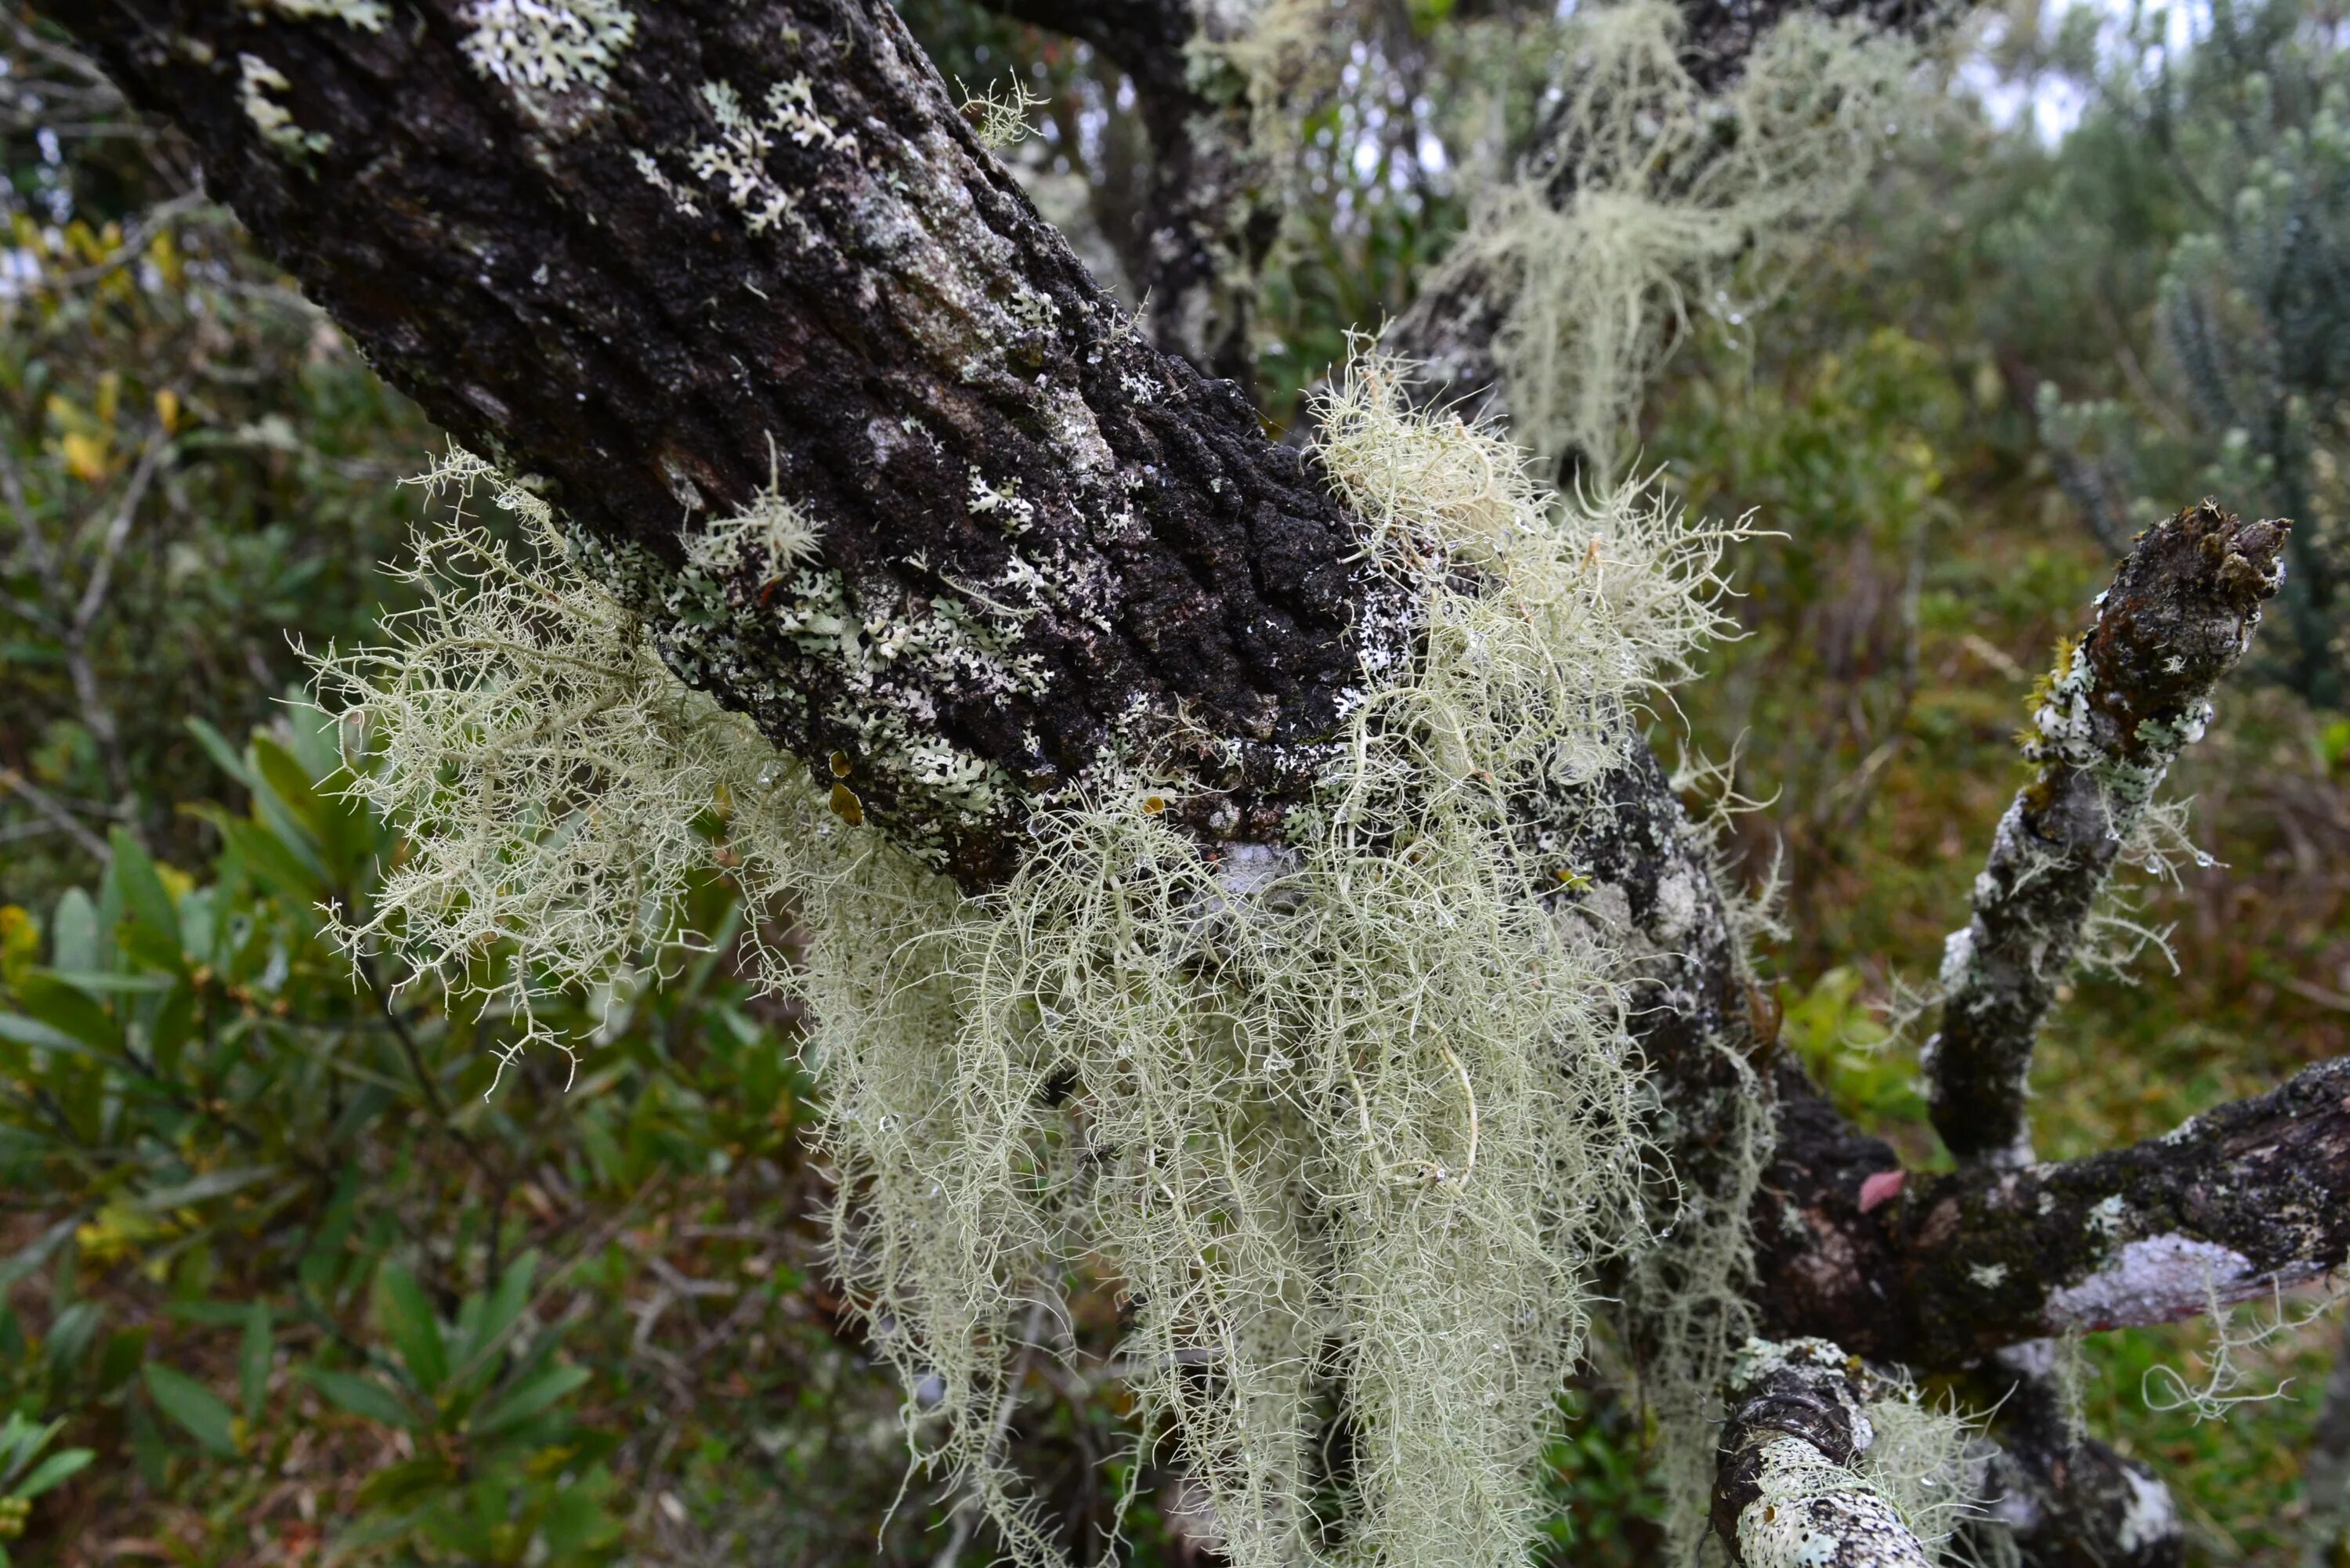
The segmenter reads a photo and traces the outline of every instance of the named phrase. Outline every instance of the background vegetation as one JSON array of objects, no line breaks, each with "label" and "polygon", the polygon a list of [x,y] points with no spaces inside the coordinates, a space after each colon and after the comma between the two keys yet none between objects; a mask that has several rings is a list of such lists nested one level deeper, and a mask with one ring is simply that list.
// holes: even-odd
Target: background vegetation
[{"label": "background vegetation", "polygon": [[[508,1020],[407,993],[322,942],[320,904],[363,906],[397,840],[335,794],[341,761],[287,643],[364,637],[391,585],[374,571],[421,501],[393,481],[421,467],[432,433],[200,196],[182,153],[44,34],[13,21],[0,97],[10,223],[0,278],[0,1548],[30,1563],[802,1562],[980,1558],[952,1498],[901,1491],[897,1395],[838,1318],[813,1241],[826,1180],[805,1158],[793,1017],[749,999],[727,956],[746,919],[723,882],[697,894],[718,947],[654,991],[574,998],[567,1023],[593,1042],[577,1083],[539,1059],[492,1079]],[[1650,414],[1646,450],[1705,512],[1757,510],[1770,529],[1737,563],[1747,635],[1659,725],[1669,750],[1738,761],[1735,856],[1757,880],[1779,865],[1790,936],[1765,955],[1791,1037],[1835,1094],[1921,1166],[1941,1159],[1882,1002],[1932,971],[2016,774],[2010,734],[2054,639],[2078,628],[2129,529],[2208,489],[2230,506],[2296,516],[2295,591],[2186,771],[2206,866],[2144,896],[2171,955],[2079,984],[2039,1060],[2037,1121],[2048,1153],[2087,1153],[2350,1050],[2350,717],[2344,705],[2342,400],[2350,378],[2350,233],[2338,18],[2272,1],[2201,15],[2193,49],[2086,13],[2005,12],[1969,68],[2009,104],[2086,103],[2069,135],[2002,123],[1966,92],[1904,131],[1899,157],[1799,287],[1760,324],[1696,318]],[[1544,78],[1502,24],[1435,2],[1386,9],[1301,116],[1293,224],[1263,282],[1263,390],[1279,420],[1356,325],[1397,308],[1462,218],[1463,171],[1504,155]],[[2215,1424],[2148,1408],[2144,1374],[2209,1354],[2202,1328],[2106,1335],[2084,1347],[2092,1426],[2170,1476],[2199,1562],[2288,1563],[2303,1553],[2299,1469],[2334,1331],[2316,1323],[2255,1353],[2251,1384],[2283,1390]],[[978,85],[1016,69],[1052,101],[1015,157],[1111,275],[1142,145],[1116,73],[1084,50],[935,0],[908,8],[947,67]],[[1038,1364],[1014,1429],[1081,1551],[1097,1554],[1132,1465],[1146,1465],[1127,1525],[1140,1561],[1195,1557],[1182,1485],[1123,1450],[1107,1368]],[[1654,1543],[1641,1413],[1577,1392],[1554,1459],[1558,1505],[1544,1554],[1581,1563],[1646,1563]]]}]

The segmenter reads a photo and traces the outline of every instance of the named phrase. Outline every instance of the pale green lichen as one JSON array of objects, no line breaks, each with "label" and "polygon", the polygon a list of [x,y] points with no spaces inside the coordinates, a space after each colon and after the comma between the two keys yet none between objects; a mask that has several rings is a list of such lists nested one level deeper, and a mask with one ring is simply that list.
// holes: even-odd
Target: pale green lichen
[{"label": "pale green lichen", "polygon": [[246,53],[240,55],[239,105],[265,143],[297,160],[328,151],[332,146],[331,137],[323,132],[305,132],[295,121],[290,110],[270,95],[290,90],[293,83],[280,71],[261,57]]},{"label": "pale green lichen", "polygon": [[688,566],[713,578],[727,578],[749,567],[763,588],[779,583],[798,567],[816,560],[821,553],[816,530],[795,506],[783,496],[773,478],[743,513],[708,523],[688,547]]},{"label": "pale green lichen", "polygon": [[1982,1419],[1969,1416],[1949,1398],[1929,1400],[1908,1379],[1873,1376],[1873,1396],[1864,1408],[1872,1438],[1857,1467],[1885,1498],[1933,1562],[1948,1562],[1960,1552],[1962,1529],[1989,1520],[1982,1496],[1988,1485],[1988,1449]]},{"label": "pale green lichen", "polygon": [[[840,132],[816,109],[811,80],[804,74],[770,85],[761,115],[750,114],[733,86],[722,80],[704,84],[700,94],[718,130],[717,139],[695,145],[686,158],[693,175],[723,192],[729,203],[744,215],[750,233],[760,235],[792,214],[794,196],[773,178],[766,159],[780,136],[803,148],[816,146],[854,155],[858,147],[855,132]],[[648,171],[649,179],[659,172],[657,165]]]},{"label": "pale green lichen", "polygon": [[956,86],[964,94],[960,109],[983,144],[1000,154],[1031,135],[1030,112],[1050,102],[1049,99],[1031,93],[1016,71],[1008,76],[1003,87],[993,85],[983,94],[974,94],[958,78]]},{"label": "pale green lichen", "polygon": [[332,21],[371,33],[380,33],[390,21],[390,9],[386,0],[244,0],[248,8],[271,12],[295,21]]},{"label": "pale green lichen", "polygon": [[561,96],[576,90],[598,91],[609,83],[610,72],[634,37],[637,16],[616,0],[468,0],[460,16],[468,30],[461,47],[475,71],[515,90]]},{"label": "pale green lichen", "polygon": [[1770,299],[1823,231],[1856,196],[1896,117],[1887,107],[1914,67],[1914,52],[1893,36],[1795,12],[1756,43],[1736,84],[1718,94],[1700,89],[1683,63],[1681,12],[1659,0],[1579,8],[1569,26],[1571,62],[1553,140],[1521,177],[1488,193],[1430,290],[1464,278],[1506,305],[1495,343],[1516,438],[1547,462],[1571,452],[1599,484],[1621,475],[1642,393],[1663,358],[1701,313],[1736,328]]},{"label": "pale green lichen", "polygon": [[[539,985],[608,981],[681,941],[675,895],[720,846],[753,905],[790,898],[807,946],[763,957],[765,983],[804,995],[828,1111],[819,1135],[839,1179],[837,1262],[879,1351],[905,1376],[916,1461],[969,1489],[1016,1561],[1058,1558],[999,1440],[1038,1325],[1055,1322],[1073,1278],[1114,1281],[1133,1324],[1121,1360],[1148,1440],[1171,1440],[1212,1501],[1227,1560],[1255,1568],[1323,1560],[1318,1497],[1336,1488],[1350,1563],[1419,1567],[1517,1564],[1544,1503],[1537,1466],[1564,1374],[1581,1348],[1596,1265],[1640,1234],[1641,1097],[1614,954],[1546,896],[1572,881],[1565,850],[1523,841],[1511,803],[1570,789],[1613,765],[1629,710],[1716,628],[1718,535],[1690,530],[1644,486],[1560,509],[1525,481],[1516,452],[1486,431],[1408,411],[1396,367],[1365,358],[1324,401],[1321,461],[1368,525],[1377,563],[1420,605],[1420,651],[1404,666],[1365,671],[1319,794],[1276,846],[1203,846],[1169,825],[1177,780],[1153,772],[1144,742],[1032,813],[1023,867],[1000,891],[969,898],[846,816],[836,764],[815,778],[662,666],[695,655],[584,575],[650,570],[562,535],[525,489],[500,496],[533,522],[534,548],[510,553],[456,524],[420,540],[426,607],[396,625],[392,646],[321,660],[369,755],[356,789],[406,826],[411,846],[350,940],[388,944],[442,983],[500,992],[525,1017]],[[1017,641],[951,600],[895,625],[858,620],[837,572],[812,563],[775,582],[767,614],[835,669],[876,670],[891,659],[967,659],[1018,681]],[[1347,1412],[1352,1464],[1333,1476],[1324,1456],[1332,1398]],[[953,793],[972,760],[948,749],[916,787]],[[716,592],[699,569],[660,580],[674,594]],[[463,488],[485,472],[460,461],[439,476]],[[515,961],[486,973],[492,942]]]}]

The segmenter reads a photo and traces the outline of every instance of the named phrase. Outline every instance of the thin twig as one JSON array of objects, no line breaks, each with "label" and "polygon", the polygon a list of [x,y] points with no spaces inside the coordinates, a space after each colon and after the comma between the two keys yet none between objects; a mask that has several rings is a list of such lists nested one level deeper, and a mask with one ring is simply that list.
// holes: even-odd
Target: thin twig
[{"label": "thin twig", "polygon": [[111,862],[111,846],[73,815],[68,807],[32,784],[14,768],[0,769],[0,784],[22,798],[101,862]]},{"label": "thin twig", "polygon": [[46,275],[39,280],[40,286],[58,293],[101,281],[119,272],[143,254],[155,235],[185,215],[210,205],[202,192],[190,192],[169,199],[152,209],[125,234],[120,244],[109,257],[69,272]]}]

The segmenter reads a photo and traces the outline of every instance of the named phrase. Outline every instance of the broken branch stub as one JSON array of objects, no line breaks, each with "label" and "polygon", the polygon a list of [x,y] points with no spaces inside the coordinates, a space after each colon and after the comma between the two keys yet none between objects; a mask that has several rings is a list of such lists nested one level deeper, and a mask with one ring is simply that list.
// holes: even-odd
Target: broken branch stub
[{"label": "broken branch stub", "polygon": [[1933,1124],[1960,1160],[2020,1168],[2033,1158],[2025,1100],[2034,1040],[2060,984],[2071,971],[2118,857],[2137,846],[2155,792],[2178,755],[2205,732],[2213,689],[2248,648],[2264,603],[2278,588],[2288,522],[2241,522],[2207,499],[2143,534],[2100,602],[2096,623],[2081,641],[2060,648],[2056,666],[2038,688],[2022,750],[2035,772],[2002,816],[1984,870],[1976,877],[1971,920],[1945,941],[1942,1025],[1923,1056]]}]

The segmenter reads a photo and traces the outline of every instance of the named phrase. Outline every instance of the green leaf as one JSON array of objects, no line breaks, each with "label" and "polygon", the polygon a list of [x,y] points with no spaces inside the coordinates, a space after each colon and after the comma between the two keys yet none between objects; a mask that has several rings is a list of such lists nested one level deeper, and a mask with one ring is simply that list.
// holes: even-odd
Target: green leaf
[{"label": "green leaf", "polygon": [[169,975],[129,973],[109,970],[78,971],[53,970],[46,972],[49,978],[81,992],[100,994],[150,994],[169,991],[177,981]]},{"label": "green leaf", "polygon": [[99,918],[88,894],[78,887],[67,891],[59,899],[51,918],[52,963],[66,970],[88,970],[99,967]]},{"label": "green leaf", "polygon": [[386,1325],[416,1386],[428,1397],[437,1393],[447,1379],[449,1369],[445,1345],[432,1306],[411,1272],[396,1263],[386,1263],[380,1276],[384,1292]]},{"label": "green leaf", "polygon": [[281,834],[293,852],[314,864],[325,878],[334,874],[322,861],[340,858],[336,804],[320,799],[314,788],[309,772],[283,747],[268,736],[255,734],[251,751],[265,786],[255,794],[259,815]]},{"label": "green leaf", "polygon": [[221,1457],[233,1457],[238,1449],[234,1432],[234,1416],[227,1404],[201,1383],[165,1365],[150,1361],[142,1370],[147,1387],[158,1408],[186,1430],[204,1449]]},{"label": "green leaf", "polygon": [[448,1459],[439,1454],[428,1453],[376,1472],[361,1486],[354,1501],[362,1508],[403,1508],[422,1500],[427,1494],[452,1487],[460,1479]]},{"label": "green leaf", "polygon": [[267,826],[248,818],[235,816],[213,805],[197,808],[197,815],[213,825],[254,875],[280,893],[306,905],[317,902],[324,891],[324,880],[311,863]]},{"label": "green leaf", "polygon": [[134,1207],[145,1212],[161,1212],[197,1204],[234,1192],[277,1174],[275,1167],[254,1167],[209,1171],[184,1182],[151,1190],[135,1199]]},{"label": "green leaf", "polygon": [[104,1310],[99,1303],[84,1301],[60,1311],[51,1322],[47,1343],[48,1375],[54,1383],[70,1379],[78,1372],[100,1325]]},{"label": "green leaf", "polygon": [[423,1423],[398,1395],[373,1379],[307,1366],[301,1375],[328,1399],[349,1412],[375,1421],[412,1430],[421,1430]]},{"label": "green leaf", "polygon": [[83,1048],[83,1044],[51,1025],[20,1014],[0,1012],[0,1039],[52,1051],[63,1051],[78,1054]]},{"label": "green leaf", "polygon": [[250,790],[253,786],[253,774],[237,751],[215,727],[200,718],[191,717],[185,721],[185,727],[197,740],[213,762],[237,783]]},{"label": "green leaf", "polygon": [[534,1250],[514,1260],[504,1271],[496,1289],[487,1301],[465,1346],[463,1355],[469,1365],[494,1353],[528,1302],[531,1287],[541,1256]]},{"label": "green leaf", "polygon": [[168,940],[176,954],[182,940],[175,904],[144,846],[130,830],[118,826],[109,830],[109,840],[114,853],[109,875],[120,889],[126,913]]},{"label": "green leaf", "polygon": [[265,1303],[255,1303],[247,1316],[240,1345],[238,1367],[242,1407],[248,1426],[258,1421],[265,1397],[274,1352],[272,1316]]},{"label": "green leaf", "polygon": [[472,1430],[480,1437],[493,1436],[538,1415],[589,1380],[591,1375],[584,1366],[559,1366],[543,1369],[482,1411],[472,1423]]},{"label": "green leaf", "polygon": [[18,1001],[25,1012],[78,1042],[109,1053],[120,1051],[122,1038],[111,1014],[96,1001],[52,973],[36,971],[25,977],[17,988]]},{"label": "green leaf", "polygon": [[64,1449],[52,1455],[38,1466],[14,1489],[13,1496],[29,1501],[57,1486],[90,1463],[96,1457],[93,1450],[83,1449]]}]

